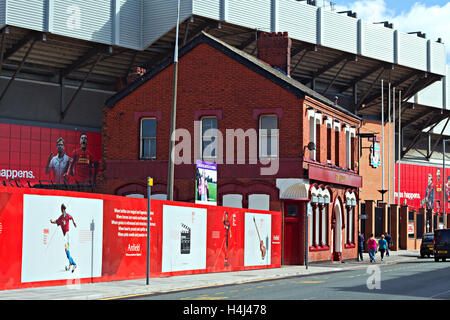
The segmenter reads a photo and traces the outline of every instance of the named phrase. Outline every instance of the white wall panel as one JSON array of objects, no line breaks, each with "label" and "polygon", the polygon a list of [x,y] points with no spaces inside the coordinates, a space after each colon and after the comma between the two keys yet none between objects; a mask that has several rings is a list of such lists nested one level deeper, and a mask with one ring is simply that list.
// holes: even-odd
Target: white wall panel
[{"label": "white wall panel", "polygon": [[362,29],[361,34],[362,38],[361,55],[380,60],[391,63],[395,62],[394,61],[394,30],[387,28],[382,25],[377,25],[369,23],[362,21],[361,26]]},{"label": "white wall panel", "polygon": [[429,70],[431,73],[435,73],[441,75],[445,75],[446,73],[446,53],[444,44],[440,43],[438,43],[432,40],[428,40],[429,50]]},{"label": "white wall panel", "polygon": [[[193,3],[193,11],[195,15],[199,15],[205,17],[206,17],[217,20],[221,20],[221,2],[223,1],[200,0],[194,0]],[[225,1],[227,0],[222,0]]]},{"label": "white wall panel", "polygon": [[318,8],[313,6],[304,4],[294,0],[284,0],[278,2],[278,28],[277,32],[282,32],[287,31],[291,38],[315,44],[317,43],[317,14]]},{"label": "white wall panel", "polygon": [[357,29],[358,20],[345,15],[327,11],[324,11],[322,15],[321,27],[322,29],[322,45],[325,46],[347,52],[357,54],[358,36],[358,27]]},{"label": "white wall panel", "polygon": [[[177,14],[177,0],[144,0],[143,5],[143,45],[145,48],[151,45],[151,44],[176,26]],[[181,22],[191,15],[193,14],[193,0],[181,0],[180,21]]]},{"label": "white wall panel", "polygon": [[443,98],[444,100],[443,91],[443,82],[442,80],[434,83],[417,93],[417,96],[416,103],[423,105],[430,106],[430,107],[441,108],[443,107]]},{"label": "white wall panel", "polygon": [[401,65],[413,68],[424,71],[427,71],[427,39],[421,38],[414,34],[407,34],[396,30],[397,34],[398,48],[397,56],[398,60],[397,63]]},{"label": "white wall panel", "polygon": [[7,0],[6,3],[7,8],[6,9],[7,14],[6,19],[7,24],[25,28],[39,31],[43,31],[45,27],[45,15],[46,1],[42,0]]},{"label": "white wall panel", "polygon": [[227,18],[228,16],[227,22],[267,32],[271,32],[271,0],[227,0],[227,9],[228,7]]},{"label": "white wall panel", "polygon": [[53,33],[85,40],[108,44],[112,44],[112,27],[111,10],[112,8],[111,1],[107,0],[90,1],[90,0],[62,0],[58,1],[54,1],[54,6]]},{"label": "white wall panel", "polygon": [[142,21],[142,0],[120,0],[119,17],[119,45],[125,47],[136,49],[141,49],[142,27],[141,25]]},{"label": "white wall panel", "polygon": [[445,84],[445,96],[446,108],[449,109],[450,109],[450,66],[446,66],[446,76],[444,80]]}]

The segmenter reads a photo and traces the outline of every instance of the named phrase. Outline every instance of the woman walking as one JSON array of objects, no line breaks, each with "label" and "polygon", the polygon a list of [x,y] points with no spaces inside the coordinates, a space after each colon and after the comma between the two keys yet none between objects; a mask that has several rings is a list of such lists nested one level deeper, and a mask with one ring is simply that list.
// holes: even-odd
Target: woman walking
[{"label": "woman walking", "polygon": [[381,254],[381,261],[383,261],[384,256],[385,252],[387,249],[387,242],[384,235],[381,235],[381,239],[378,242],[379,250]]},{"label": "woman walking", "polygon": [[377,247],[377,243],[374,237],[373,238],[373,234],[370,234],[370,236],[367,242],[369,255],[370,261],[370,262],[374,262],[375,260],[376,253]]}]

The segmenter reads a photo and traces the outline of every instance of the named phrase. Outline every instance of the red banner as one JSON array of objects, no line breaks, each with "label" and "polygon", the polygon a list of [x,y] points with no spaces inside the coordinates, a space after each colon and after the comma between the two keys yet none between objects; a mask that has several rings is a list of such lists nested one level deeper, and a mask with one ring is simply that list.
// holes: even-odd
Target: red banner
[{"label": "red banner", "polygon": [[[95,175],[95,167],[100,169],[101,151],[101,133],[90,132],[20,125],[0,123],[0,180],[19,180],[24,184],[30,183],[32,184],[39,183],[39,180],[49,180],[53,184],[73,184],[77,181],[84,184],[89,179],[89,175]],[[85,132],[85,137],[80,136]],[[71,161],[72,166],[69,171]]]},{"label": "red banner", "polygon": [[[446,179],[442,167],[411,164],[406,164],[402,163],[400,171],[400,204],[406,204],[417,210],[422,207],[433,210],[434,213],[442,213],[444,208],[444,183],[447,194],[447,206],[445,211],[449,212],[450,208],[450,203],[448,200],[450,197],[450,170],[446,169]],[[398,192],[398,164],[396,164],[396,173],[395,193],[394,195],[395,201],[397,204]]]},{"label": "red banner", "polygon": [[[109,281],[145,278],[147,255],[147,200],[143,199],[64,191],[22,188],[0,187],[0,290],[53,285],[71,285],[79,283]],[[212,206],[157,200],[152,200],[150,219],[150,277],[157,277],[173,275],[281,267],[281,212],[274,212]]]}]

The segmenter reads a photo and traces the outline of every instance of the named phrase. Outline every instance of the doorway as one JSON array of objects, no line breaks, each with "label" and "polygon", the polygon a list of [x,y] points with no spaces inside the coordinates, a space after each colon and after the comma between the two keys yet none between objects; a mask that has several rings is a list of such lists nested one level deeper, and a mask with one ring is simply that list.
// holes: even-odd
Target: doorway
[{"label": "doorway", "polygon": [[332,227],[332,246],[333,250],[332,255],[332,261],[341,261],[342,257],[342,231],[343,233],[342,226],[342,208],[339,200],[336,200],[333,210],[333,213],[334,227]]},{"label": "doorway", "polygon": [[304,224],[305,202],[296,201],[284,202],[284,228],[283,251],[283,265],[299,265],[304,264],[304,249],[305,245],[304,230]]}]

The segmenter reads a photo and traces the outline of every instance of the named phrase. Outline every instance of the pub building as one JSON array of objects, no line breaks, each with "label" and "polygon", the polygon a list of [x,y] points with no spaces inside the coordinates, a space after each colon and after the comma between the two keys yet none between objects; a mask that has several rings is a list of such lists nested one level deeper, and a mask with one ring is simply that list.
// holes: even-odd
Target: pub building
[{"label": "pub building", "polygon": [[[193,143],[190,163],[175,164],[174,200],[194,202],[195,160],[216,162],[218,171],[217,204],[223,206],[265,210],[281,211],[283,215],[282,236],[282,264],[305,264],[305,249],[308,249],[308,261],[336,261],[357,258],[357,239],[358,195],[363,180],[358,173],[357,133],[362,119],[289,76],[291,40],[286,33],[259,33],[257,42],[258,58],[248,54],[203,32],[179,51],[176,128],[184,130],[200,142],[197,151]],[[129,85],[105,102],[103,113],[103,169],[97,181],[97,192],[127,196],[146,197],[146,176],[154,178],[153,197],[166,199],[173,79],[173,60],[170,58]],[[219,139],[218,132],[225,138],[228,129],[241,130],[248,133],[256,132],[255,140],[249,135],[246,139],[246,153],[243,158],[234,150],[235,162],[220,160],[219,152],[205,154],[205,150],[212,145],[217,149],[227,150],[229,139]],[[271,174],[263,174],[269,163],[278,165]],[[256,146],[256,154],[251,153],[252,146]],[[307,216],[310,223],[305,228]]]}]

